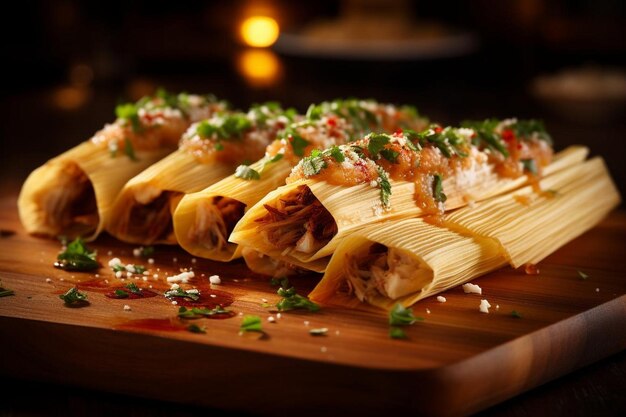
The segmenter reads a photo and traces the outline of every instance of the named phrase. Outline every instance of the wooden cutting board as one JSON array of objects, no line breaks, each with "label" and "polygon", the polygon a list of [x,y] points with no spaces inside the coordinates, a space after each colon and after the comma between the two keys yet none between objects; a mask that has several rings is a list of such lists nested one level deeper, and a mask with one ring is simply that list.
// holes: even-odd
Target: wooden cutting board
[{"label": "wooden cutting board", "polygon": [[[0,276],[3,286],[14,290],[16,295],[0,298],[0,375],[55,382],[113,392],[261,414],[313,415],[323,411],[369,415],[397,412],[447,416],[473,413],[626,348],[626,212],[615,212],[599,226],[561,249],[539,265],[539,275],[528,275],[522,270],[503,269],[473,281],[483,288],[483,295],[465,294],[459,287],[445,292],[445,304],[429,298],[414,307],[415,314],[425,319],[406,329],[409,340],[390,340],[386,314],[367,308],[357,311],[325,306],[320,312],[284,312],[279,319],[272,306],[280,299],[266,278],[252,274],[242,263],[224,264],[194,259],[176,247],[157,247],[153,266],[132,256],[132,247],[105,236],[92,244],[103,266],[97,273],[71,273],[52,268],[60,243],[26,236],[18,221],[14,198],[0,200],[0,228],[16,232],[0,239]],[[133,282],[143,287],[164,288],[164,278],[192,266],[199,286],[207,287],[207,277],[218,273],[223,283],[212,288],[230,293],[236,300],[230,307],[237,314],[232,318],[220,320],[201,319],[193,323],[206,327],[206,334],[193,334],[176,318],[177,308],[163,296],[134,300],[107,299],[101,288],[89,289],[97,279],[120,284],[106,265],[111,257],[120,257],[124,263],[142,263],[150,268],[150,276]],[[65,307],[57,295],[76,285],[84,285],[91,305],[79,309]],[[262,316],[265,334],[238,334],[243,313]],[[312,288],[319,276],[313,275],[291,280],[302,295]],[[488,315],[477,310],[482,297],[493,305]],[[311,336],[309,329],[328,327],[326,336]],[[511,311],[519,312],[521,318],[512,317]],[[578,270],[589,276],[584,280]]]}]

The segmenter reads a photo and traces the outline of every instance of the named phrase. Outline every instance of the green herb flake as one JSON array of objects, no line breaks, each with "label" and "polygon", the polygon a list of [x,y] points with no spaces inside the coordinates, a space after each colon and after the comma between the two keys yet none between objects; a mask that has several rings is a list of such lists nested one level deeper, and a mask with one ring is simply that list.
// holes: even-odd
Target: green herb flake
[{"label": "green herb flake", "polygon": [[516,319],[522,318],[522,315],[518,312],[515,310],[514,309],[511,313],[511,316],[514,318],[518,318]]},{"label": "green herb flake", "polygon": [[136,295],[141,295],[142,290],[134,283],[130,282],[132,283],[127,284],[126,287],[130,292]]},{"label": "green herb flake", "polygon": [[520,162],[522,163],[525,171],[529,172],[533,175],[537,175],[538,171],[536,163],[534,159],[522,159]]},{"label": "green herb flake", "polygon": [[583,271],[577,270],[577,272],[579,276],[582,280],[586,280],[591,276],[584,272]]},{"label": "green herb flake", "polygon": [[141,257],[148,257],[153,255],[155,251],[155,250],[154,246],[145,246],[147,247],[142,247],[139,249],[139,253]]},{"label": "green herb flake", "polygon": [[145,266],[141,265],[138,265],[134,264],[136,265],[132,265],[133,273],[136,274],[143,274],[146,270]]},{"label": "green herb flake", "polygon": [[304,155],[305,148],[311,143],[299,135],[295,133],[291,133],[291,138],[290,142],[293,149],[295,155],[301,157],[305,156]]},{"label": "green herb flake", "polygon": [[381,188],[380,193],[380,198],[382,203],[385,208],[390,208],[390,202],[389,200],[392,193],[391,189],[391,185],[388,178],[387,174],[383,168],[379,166],[377,170],[381,181],[379,183]]},{"label": "green herb flake", "polygon": [[87,247],[82,239],[76,238],[74,241],[67,245],[66,249],[57,256],[57,262],[55,262],[54,266],[61,269],[72,271],[88,271],[98,269],[100,266],[96,259],[96,252],[91,250]]},{"label": "green herb flake", "polygon": [[122,272],[126,271],[126,269],[124,265],[120,264],[117,264],[112,266],[112,270],[115,272]]},{"label": "green herb flake", "polygon": [[423,318],[414,316],[412,309],[403,307],[400,303],[396,303],[392,309],[389,314],[389,324],[393,326],[403,326],[410,325],[418,321],[424,320]]},{"label": "green herb flake", "polygon": [[287,277],[277,277],[275,278],[271,278],[270,281],[270,285],[273,286],[280,286],[284,288],[287,288],[291,287],[290,283]]},{"label": "green herb flake", "polygon": [[443,191],[443,180],[441,175],[439,174],[435,174],[433,180],[433,196],[436,202],[439,202],[444,203],[447,199],[447,197]]},{"label": "green herb flake", "polygon": [[259,172],[250,167],[246,165],[239,165],[236,169],[235,173],[235,177],[240,178],[246,180],[260,180],[261,177]]},{"label": "green herb flake", "polygon": [[389,337],[393,339],[407,339],[407,336],[404,330],[398,327],[390,327],[389,332]]},{"label": "green herb flake", "polygon": [[245,315],[242,320],[240,327],[240,333],[247,332],[259,332],[263,333],[262,325],[262,321],[260,317],[255,315]]},{"label": "green herb flake", "polygon": [[345,161],[345,157],[338,146],[337,147],[336,145],[331,147],[328,151],[329,155],[336,161],[340,163]]},{"label": "green herb flake", "polygon": [[370,134],[368,138],[368,150],[372,158],[376,159],[378,154],[384,147],[384,146],[390,142],[390,138],[384,134]]},{"label": "green herb flake", "polygon": [[222,151],[224,150],[224,146],[223,145],[221,142],[216,142],[214,146],[214,149],[217,151]]},{"label": "green herb flake", "polygon": [[311,156],[303,158],[301,162],[304,175],[308,177],[316,175],[323,169],[327,167],[325,160],[319,155],[315,156],[312,154]]},{"label": "green herb flake", "polygon": [[15,295],[15,294],[14,290],[7,289],[1,286],[0,287],[0,297],[3,297]]},{"label": "green herb flake", "polygon": [[200,294],[199,291],[195,290],[188,290],[186,291],[180,287],[174,290],[169,290],[164,293],[164,296],[169,299],[169,298],[174,297],[188,298],[192,300],[192,301],[196,301],[200,298]]},{"label": "green herb flake", "polygon": [[140,106],[130,103],[117,105],[115,110],[116,116],[120,119],[130,122],[133,132],[138,133],[142,132],[143,128],[138,114]]},{"label": "green herb flake", "polygon": [[327,335],[328,331],[328,328],[317,328],[309,330],[309,333],[313,336],[323,336]]},{"label": "green herb flake", "polygon": [[59,295],[59,298],[63,300],[66,305],[73,306],[78,306],[83,305],[88,303],[86,294],[79,292],[78,287],[73,287],[68,290],[65,294]]},{"label": "green herb flake", "polygon": [[114,293],[116,297],[121,298],[128,298],[129,296],[129,294],[125,291],[120,289],[116,289]]},{"label": "green herb flake", "polygon": [[125,142],[124,149],[124,153],[133,161],[138,161],[138,159],[135,154],[132,142],[129,138],[125,138],[124,141]]},{"label": "green herb flake", "polygon": [[296,289],[293,287],[288,288],[282,287],[278,289],[277,293],[282,299],[275,305],[279,311],[285,311],[298,309],[302,309],[307,310],[311,312],[316,312],[320,310],[319,306],[307,298],[300,295],[296,293]]},{"label": "green herb flake", "polygon": [[[396,151],[389,149],[381,149],[380,154],[383,158],[392,163],[397,163],[397,159],[400,153]],[[409,141],[406,142],[409,143]]]},{"label": "green herb flake", "polygon": [[192,333],[205,334],[206,332],[206,327],[201,327],[195,324],[190,324],[187,328],[188,331]]},{"label": "green herb flake", "polygon": [[231,315],[232,312],[218,305],[214,309],[209,309],[205,307],[199,308],[196,307],[189,309],[185,307],[180,307],[178,313],[178,317],[182,319],[195,319],[204,317],[208,317],[216,315],[223,314]]}]

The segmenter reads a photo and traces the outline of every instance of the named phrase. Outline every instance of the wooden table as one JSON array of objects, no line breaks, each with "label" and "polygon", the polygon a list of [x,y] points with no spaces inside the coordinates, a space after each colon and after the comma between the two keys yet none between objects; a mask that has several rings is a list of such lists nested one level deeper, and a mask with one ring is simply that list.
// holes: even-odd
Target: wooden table
[{"label": "wooden table", "polygon": [[[385,412],[423,412],[427,415],[455,415],[475,412],[619,351],[626,347],[626,267],[620,261],[626,250],[626,213],[616,212],[597,228],[558,251],[540,265],[542,273],[536,277],[506,268],[476,280],[492,304],[503,306],[489,315],[481,315],[476,308],[481,297],[463,294],[459,287],[446,292],[447,304],[426,299],[414,308],[426,320],[408,329],[409,341],[389,340],[385,315],[373,310],[355,311],[327,308],[315,315],[300,312],[286,313],[277,325],[263,321],[268,337],[261,338],[236,335],[240,319],[205,321],[207,335],[134,327],[132,323],[148,318],[175,316],[176,309],[160,298],[131,301],[132,312],[122,311],[123,301],[107,299],[100,291],[88,291],[92,305],[81,310],[64,308],[57,295],[74,284],[94,280],[50,268],[60,245],[25,235],[17,222],[13,196],[0,203],[0,227],[18,232],[0,241],[0,264],[4,285],[16,290],[16,296],[0,299],[0,372],[16,384],[5,407],[18,415],[47,415],[37,404],[50,403],[55,408],[82,406],[102,410],[104,416],[119,408],[154,416],[166,409],[184,416],[197,410],[190,406],[206,406],[245,413],[314,415],[329,408],[344,413],[355,410],[364,415]],[[598,410],[607,413],[625,409],[619,387],[624,385],[624,353],[600,364],[489,410],[487,415],[520,415],[520,410],[536,413],[551,410],[550,415],[588,415]],[[234,311],[248,314],[277,315],[262,305],[265,298],[272,304],[278,299],[266,280],[245,270],[242,264],[224,265],[201,260],[196,262],[177,248],[159,248],[154,267],[173,274],[178,267],[195,265],[196,271],[219,272],[224,282],[219,288],[235,295]],[[130,263],[132,247],[105,237],[92,245],[102,254],[114,252],[100,259],[104,265],[110,256],[120,256]],[[18,400],[34,389],[48,393],[26,407]],[[311,327],[329,326],[329,335],[318,338],[308,335],[308,321]],[[310,276],[292,280],[303,294],[314,285]],[[166,405],[122,396],[118,394],[167,400]],[[43,381],[67,386],[30,384],[19,379]],[[591,276],[583,281],[576,273],[579,268]],[[510,316],[511,309],[522,312],[522,320]],[[91,390],[119,393],[111,397]],[[113,279],[103,267],[101,275]]]}]

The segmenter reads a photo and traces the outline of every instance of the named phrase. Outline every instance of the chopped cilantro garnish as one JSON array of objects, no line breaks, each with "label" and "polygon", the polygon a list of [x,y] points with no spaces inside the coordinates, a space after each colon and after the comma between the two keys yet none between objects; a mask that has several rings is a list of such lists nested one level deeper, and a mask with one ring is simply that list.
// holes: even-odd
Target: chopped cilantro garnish
[{"label": "chopped cilantro garnish", "polygon": [[214,149],[217,151],[223,151],[224,149],[224,145],[220,142],[216,142],[214,146]]},{"label": "chopped cilantro garnish", "polygon": [[[380,155],[388,161],[395,164],[400,153],[396,151],[389,149],[383,149],[380,151]],[[408,140],[407,143],[409,143]]]},{"label": "chopped cilantro garnish", "polygon": [[60,295],[59,294],[59,298],[63,300],[66,305],[74,306],[78,306],[83,305],[87,303],[87,295],[83,293],[79,292],[77,287],[73,287],[64,294]]},{"label": "chopped cilantro garnish", "polygon": [[280,286],[284,288],[288,288],[291,286],[287,277],[278,277],[276,278],[271,278],[270,283],[270,285],[275,286],[279,285]]},{"label": "chopped cilantro garnish", "polygon": [[579,276],[582,280],[587,280],[590,276],[586,273],[582,271],[578,270],[577,271],[577,272]]},{"label": "chopped cilantro garnish", "polygon": [[144,247],[141,247],[140,250],[140,256],[142,257],[146,257],[150,256],[154,254],[155,250],[154,246],[148,246]]},{"label": "chopped cilantro garnish", "polygon": [[260,317],[255,315],[245,315],[242,320],[240,327],[240,332],[263,332],[262,325],[262,321]]},{"label": "chopped cilantro garnish", "polygon": [[373,134],[368,135],[368,150],[372,158],[373,159],[377,159],[379,152],[383,149],[385,145],[389,143],[390,139],[387,135],[383,134]]},{"label": "chopped cilantro garnish", "polygon": [[317,328],[309,330],[309,333],[314,336],[324,336],[327,334],[328,330],[328,328]]},{"label": "chopped cilantro garnish", "polygon": [[130,292],[136,295],[141,295],[142,290],[134,283],[130,282],[132,283],[127,284],[126,287]]},{"label": "chopped cilantro garnish", "polygon": [[407,336],[403,329],[402,329],[398,327],[390,327],[389,332],[389,334],[390,338],[397,339],[405,339],[408,337]]},{"label": "chopped cilantro garnish", "polygon": [[391,193],[392,195],[391,186],[387,174],[383,168],[379,166],[377,169],[379,176],[380,180],[381,180],[379,184],[381,188],[380,193],[380,198],[382,203],[385,208],[389,208],[390,204],[389,200]]},{"label": "chopped cilantro garnish", "polygon": [[439,174],[435,174],[433,178],[433,196],[435,200],[435,201],[443,203],[447,200],[447,197],[443,191],[443,180],[441,175]]},{"label": "chopped cilantro garnish", "polygon": [[136,274],[143,274],[146,270],[146,268],[142,265],[136,265],[136,264],[132,266],[133,268],[133,273]]},{"label": "chopped cilantro garnish", "polygon": [[406,308],[399,303],[396,303],[392,309],[389,314],[389,324],[393,326],[403,326],[410,325],[414,323],[419,320],[420,322],[424,318],[414,316],[412,309]]},{"label": "chopped cilantro garnish", "polygon": [[131,123],[132,130],[136,133],[140,133],[143,129],[140,119],[138,114],[140,106],[130,103],[117,105],[115,111],[117,117]]},{"label": "chopped cilantro garnish", "polygon": [[271,163],[275,163],[283,159],[284,155],[283,153],[279,153],[277,154],[271,158],[267,160],[265,164]]},{"label": "chopped cilantro garnish", "polygon": [[201,327],[195,324],[190,324],[187,328],[188,331],[192,333],[199,333],[203,334],[206,333],[206,327]]},{"label": "chopped cilantro garnish", "polygon": [[294,152],[295,156],[303,157],[305,149],[310,143],[310,142],[303,138],[298,134],[294,131],[289,134],[291,138],[290,142]]},{"label": "chopped cilantro garnish", "polygon": [[319,306],[311,301],[307,298],[300,295],[296,293],[296,289],[294,287],[286,288],[282,287],[278,289],[277,294],[283,298],[276,304],[277,309],[281,311],[300,309],[305,309],[312,312],[316,312],[320,310]]},{"label": "chopped cilantro garnish", "polygon": [[118,298],[128,298],[129,296],[128,292],[125,291],[120,289],[116,289],[114,293]]},{"label": "chopped cilantro garnish", "polygon": [[514,309],[511,313],[511,316],[514,318],[522,318],[522,315],[518,312],[515,310]]},{"label": "chopped cilantro garnish", "polygon": [[169,290],[164,293],[164,296],[167,298],[175,297],[188,298],[192,300],[193,301],[197,301],[200,297],[200,293],[196,290],[188,290],[186,291],[180,287],[174,290]]},{"label": "chopped cilantro garnish", "polygon": [[538,173],[537,167],[536,163],[534,159],[522,159],[520,162],[522,163],[525,171],[529,172],[534,175],[537,175]]},{"label": "chopped cilantro garnish", "polygon": [[55,267],[66,270],[77,271],[87,271],[97,269],[101,266],[99,264],[96,260],[96,252],[89,249],[80,238],[76,238],[74,241],[67,245],[67,248],[57,256],[57,262],[55,262]]},{"label": "chopped cilantro garnish", "polygon": [[236,169],[235,173],[235,177],[240,178],[246,180],[258,180],[262,177],[260,177],[260,173],[252,168],[246,165],[239,165]]},{"label": "chopped cilantro garnish", "polygon": [[345,157],[337,145],[331,147],[328,151],[329,155],[336,161],[340,163],[345,161]]},{"label": "chopped cilantro garnish", "polygon": [[129,138],[125,138],[124,141],[125,142],[124,149],[124,153],[133,161],[138,161],[138,159],[135,154],[132,142]]},{"label": "chopped cilantro garnish", "polygon": [[13,296],[15,293],[13,290],[7,289],[3,287],[0,284],[0,297]]},{"label": "chopped cilantro garnish", "polygon": [[307,177],[313,176],[317,174],[324,168],[327,166],[325,161],[322,156],[319,155],[313,156],[313,153],[311,156],[303,158],[301,162],[303,171],[303,174]]},{"label": "chopped cilantro garnish", "polygon": [[188,309],[184,306],[179,308],[178,317],[184,319],[195,319],[204,317],[208,317],[220,314],[231,314],[231,311],[225,309],[218,305],[214,309],[209,309],[205,307],[199,308],[193,307],[195,308]]}]

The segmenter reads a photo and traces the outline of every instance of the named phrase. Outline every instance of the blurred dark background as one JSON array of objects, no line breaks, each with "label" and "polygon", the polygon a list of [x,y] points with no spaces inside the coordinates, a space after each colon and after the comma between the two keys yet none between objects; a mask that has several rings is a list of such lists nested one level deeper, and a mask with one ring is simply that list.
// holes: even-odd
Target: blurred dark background
[{"label": "blurred dark background", "polygon": [[[582,143],[606,158],[614,176],[624,194],[626,167],[623,161],[626,137],[626,5],[618,0],[409,1],[359,0],[300,2],[281,0],[253,1],[232,0],[171,2],[158,0],[90,2],[62,0],[15,2],[3,15],[2,33],[3,83],[0,110],[1,159],[0,170],[2,187],[18,187],[28,173],[44,161],[88,137],[114,117],[113,108],[120,100],[134,100],[162,86],[174,91],[211,92],[241,108],[265,100],[276,100],[304,111],[310,103],[339,97],[354,96],[415,105],[433,120],[452,125],[466,118],[507,117],[535,117],[544,119],[559,149],[573,143]],[[247,43],[241,33],[243,21],[253,16],[270,17],[251,30]],[[276,44],[254,48],[250,43],[272,44],[273,22],[277,24],[281,35]]]}]

